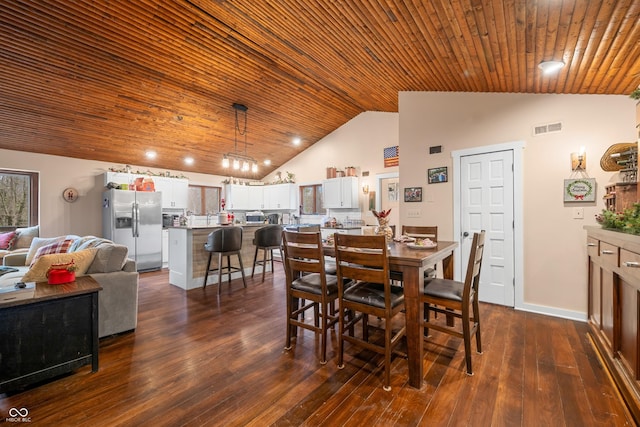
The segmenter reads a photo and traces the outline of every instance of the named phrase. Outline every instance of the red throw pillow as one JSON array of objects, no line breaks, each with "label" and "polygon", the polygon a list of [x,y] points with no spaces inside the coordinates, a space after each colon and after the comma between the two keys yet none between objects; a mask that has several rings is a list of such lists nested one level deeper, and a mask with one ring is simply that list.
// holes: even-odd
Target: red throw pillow
[{"label": "red throw pillow", "polygon": [[4,233],[0,233],[0,249],[7,250],[11,250],[16,238],[16,234],[15,230],[10,232]]},{"label": "red throw pillow", "polygon": [[62,253],[67,253],[69,248],[74,241],[75,240],[68,239],[66,240],[60,241],[43,246],[38,249],[30,265],[33,266],[37,259],[44,255]]}]

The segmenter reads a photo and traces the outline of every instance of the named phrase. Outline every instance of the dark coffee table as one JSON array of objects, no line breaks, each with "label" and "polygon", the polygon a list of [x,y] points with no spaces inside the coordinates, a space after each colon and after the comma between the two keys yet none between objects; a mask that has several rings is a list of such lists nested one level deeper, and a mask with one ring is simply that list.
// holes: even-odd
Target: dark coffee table
[{"label": "dark coffee table", "polygon": [[0,393],[14,390],[73,371],[82,366],[91,364],[93,373],[98,370],[98,292],[103,288],[90,276],[77,277],[76,282],[60,285],[50,285],[45,282],[36,284],[29,294],[18,290],[19,297],[15,298],[0,300],[0,389]]}]

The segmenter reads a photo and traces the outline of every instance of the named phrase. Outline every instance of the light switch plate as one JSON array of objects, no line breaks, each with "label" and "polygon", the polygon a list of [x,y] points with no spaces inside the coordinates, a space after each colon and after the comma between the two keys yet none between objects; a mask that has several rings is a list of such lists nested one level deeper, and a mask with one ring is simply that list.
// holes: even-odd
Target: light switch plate
[{"label": "light switch plate", "polygon": [[573,218],[576,219],[584,219],[584,208],[576,207],[574,208],[573,209]]},{"label": "light switch plate", "polygon": [[407,212],[407,217],[412,218],[417,218],[421,216],[421,210],[419,209],[408,209]]}]

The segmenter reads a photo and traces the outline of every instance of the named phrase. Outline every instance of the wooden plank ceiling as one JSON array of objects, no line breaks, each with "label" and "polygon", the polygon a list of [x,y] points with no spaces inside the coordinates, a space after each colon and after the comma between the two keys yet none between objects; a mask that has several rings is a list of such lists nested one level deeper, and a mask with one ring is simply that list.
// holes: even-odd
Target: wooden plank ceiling
[{"label": "wooden plank ceiling", "polygon": [[[398,91],[448,91],[590,94],[629,94],[640,82],[640,2],[636,0],[605,1],[567,0],[360,0],[356,1],[258,0],[46,0],[3,0],[0,6],[0,148],[113,162],[114,167],[131,164],[176,171],[229,175],[221,166],[222,154],[237,151],[261,161],[271,159],[271,166],[260,165],[259,173],[233,176],[262,178],[363,111],[397,111]],[[234,134],[234,102],[247,106],[247,137]],[[568,65],[555,77],[543,77],[537,66],[542,60],[562,60]],[[152,148],[159,154],[155,160],[144,159],[143,152]],[[183,165],[185,155],[196,159],[192,167]],[[296,136],[303,141],[297,148],[291,141]]]}]

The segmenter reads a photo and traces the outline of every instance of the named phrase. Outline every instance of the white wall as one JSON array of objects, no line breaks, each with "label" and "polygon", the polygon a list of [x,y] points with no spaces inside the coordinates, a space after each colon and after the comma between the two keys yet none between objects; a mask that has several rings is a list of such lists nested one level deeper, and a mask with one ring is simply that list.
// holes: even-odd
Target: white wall
[{"label": "white wall", "polygon": [[[398,114],[385,112],[364,112],[334,131],[278,169],[282,174],[286,171],[294,173],[296,177],[296,183],[304,185],[321,183],[326,177],[326,168],[333,166],[343,170],[346,166],[355,166],[358,172],[360,190],[364,184],[369,186],[370,190],[376,190],[376,174],[398,172],[398,166],[384,168],[383,157],[384,148],[398,145]],[[363,214],[362,218],[369,224],[376,224],[375,218],[368,210],[368,197],[359,190],[359,203]],[[267,183],[272,180],[275,173],[264,178]],[[361,177],[363,171],[369,171],[369,177]]]},{"label": "white wall", "polygon": [[[124,165],[93,161],[0,149],[0,169],[8,169],[40,172],[40,218],[41,236],[48,237],[69,234],[102,236],[102,211],[101,207],[102,193],[105,187],[103,174],[111,167],[122,168]],[[193,173],[185,171],[180,172],[172,171],[174,175],[184,174],[192,184],[196,184],[222,187],[221,183],[226,177]],[[68,203],[63,200],[62,193],[66,187],[74,187],[79,191],[80,197],[75,203]],[[149,168],[132,165],[133,170],[145,171]],[[150,168],[155,174],[161,170]]]},{"label": "white wall", "polygon": [[[582,226],[595,224],[594,216],[605,207],[602,199],[605,184],[617,181],[617,173],[603,172],[599,165],[599,159],[611,144],[635,141],[635,102],[626,96],[592,95],[559,95],[403,92],[399,94],[400,170],[400,187],[422,186],[425,193],[421,204],[411,203],[411,208],[420,207],[423,213],[420,222],[438,225],[440,238],[458,240],[453,234],[453,182],[430,185],[426,183],[426,172],[429,167],[448,166],[452,177],[452,151],[474,147],[525,140],[524,161],[524,299],[526,304],[538,311],[553,313],[557,308],[567,313],[586,313],[587,303],[586,234]],[[585,220],[572,219],[574,204],[563,203],[563,180],[571,176],[570,153],[579,151],[581,146],[585,146],[587,157],[587,174],[597,180],[596,202],[582,204]],[[564,123],[562,132],[532,137],[532,126],[557,121]],[[415,222],[414,218],[406,218],[406,204],[400,203],[401,224]],[[435,155],[428,155],[428,146],[442,145],[443,153]]]}]

